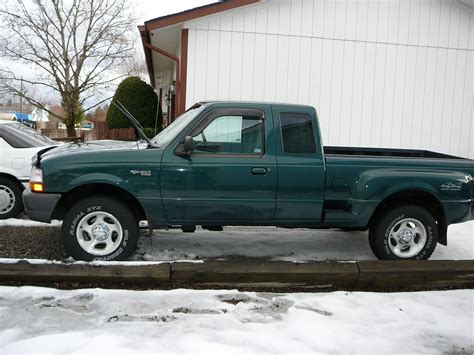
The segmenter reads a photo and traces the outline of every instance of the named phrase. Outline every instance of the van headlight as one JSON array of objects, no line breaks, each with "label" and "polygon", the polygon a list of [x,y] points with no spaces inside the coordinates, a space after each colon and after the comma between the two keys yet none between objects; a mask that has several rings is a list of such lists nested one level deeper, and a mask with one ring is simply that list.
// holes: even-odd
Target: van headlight
[{"label": "van headlight", "polygon": [[37,167],[33,167],[31,171],[30,183],[29,181],[31,191],[38,192],[43,192],[44,190],[43,171],[42,169]]}]

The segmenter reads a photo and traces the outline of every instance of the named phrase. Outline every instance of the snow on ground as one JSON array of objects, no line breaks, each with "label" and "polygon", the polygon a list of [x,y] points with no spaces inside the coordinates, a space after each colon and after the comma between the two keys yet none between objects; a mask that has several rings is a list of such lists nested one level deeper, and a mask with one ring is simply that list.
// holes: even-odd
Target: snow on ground
[{"label": "snow on ground", "polygon": [[[200,259],[215,257],[244,256],[273,258],[273,260],[296,261],[323,260],[376,260],[369,246],[367,232],[346,232],[339,230],[322,230],[288,229],[269,227],[226,227],[223,232],[213,232],[197,229],[195,233],[183,233],[179,230],[155,231],[152,238],[142,237],[139,241],[139,247],[132,259],[139,260]],[[431,259],[474,259],[474,220],[463,224],[450,225],[448,232],[448,247],[438,244]]]},{"label": "snow on ground", "polygon": [[351,292],[283,294],[243,292],[232,290],[197,290],[143,291],[88,289],[69,291],[30,287],[0,287],[0,354],[45,352],[55,354],[91,352],[149,352],[221,354],[230,352],[263,353],[360,353],[368,354],[391,353],[440,353],[447,352],[460,354],[473,352],[474,290],[401,293],[371,293]]},{"label": "snow on ground", "polygon": [[59,226],[63,223],[61,222],[63,221],[53,220],[51,224],[39,222],[28,219],[28,218],[25,214],[21,214],[19,218],[12,218],[0,220],[0,227],[5,226],[14,226],[35,227],[52,227]]},{"label": "snow on ground", "polygon": [[[212,232],[198,228],[195,233],[184,233],[180,230],[155,230],[152,238],[148,237],[146,231],[142,230],[142,236],[139,241],[137,252],[130,259],[135,261],[170,260],[189,260],[237,256],[262,257],[285,261],[358,260],[376,260],[369,246],[367,232],[347,232],[335,229],[327,230],[289,229],[270,227],[225,227],[223,232]],[[464,259],[474,259],[474,220],[466,223],[451,225],[448,230],[448,247],[438,244],[431,259],[459,260]],[[61,221],[53,221],[52,225],[24,219],[15,219],[0,220],[0,232],[2,226],[23,226],[27,227],[42,226],[61,226]]]}]

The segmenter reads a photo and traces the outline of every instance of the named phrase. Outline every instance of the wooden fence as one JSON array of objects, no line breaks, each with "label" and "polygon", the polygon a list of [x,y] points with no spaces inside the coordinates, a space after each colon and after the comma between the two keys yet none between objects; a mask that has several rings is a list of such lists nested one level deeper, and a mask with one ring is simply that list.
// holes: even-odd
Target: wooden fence
[{"label": "wooden fence", "polygon": [[[118,140],[135,140],[135,132],[133,128],[119,128],[111,129],[107,127],[106,122],[96,122],[92,130],[86,130],[76,129],[76,134],[80,139],[84,141],[99,140],[107,139]],[[65,129],[44,129],[43,132],[44,134],[53,139],[59,139],[59,140],[67,138],[67,133]]]}]

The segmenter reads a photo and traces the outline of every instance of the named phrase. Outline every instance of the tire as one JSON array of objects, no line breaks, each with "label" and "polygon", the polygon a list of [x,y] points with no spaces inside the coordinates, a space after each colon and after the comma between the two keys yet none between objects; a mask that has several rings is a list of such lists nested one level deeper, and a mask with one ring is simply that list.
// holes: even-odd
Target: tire
[{"label": "tire", "polygon": [[425,260],[429,258],[435,250],[438,239],[438,228],[435,218],[423,207],[415,205],[409,205],[407,206],[399,206],[388,210],[379,216],[380,217],[369,230],[369,243],[372,250],[377,257],[382,260]]},{"label": "tire", "polygon": [[62,226],[62,234],[64,246],[66,250],[75,260],[96,261],[126,260],[133,252],[136,248],[139,232],[137,219],[127,206],[120,201],[106,196],[98,196],[79,201],[72,206],[65,215]]},{"label": "tire", "polygon": [[3,177],[0,177],[0,219],[14,218],[18,216],[23,210],[22,193],[22,189],[20,185],[15,181],[11,179]]}]

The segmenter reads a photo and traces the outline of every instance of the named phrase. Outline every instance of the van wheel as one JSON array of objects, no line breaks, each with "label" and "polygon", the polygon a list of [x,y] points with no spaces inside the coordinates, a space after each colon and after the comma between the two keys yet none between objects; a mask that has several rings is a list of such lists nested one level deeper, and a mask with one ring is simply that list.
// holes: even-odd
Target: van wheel
[{"label": "van wheel", "polygon": [[435,250],[438,239],[438,228],[434,217],[425,208],[415,205],[402,206],[389,210],[378,219],[370,229],[369,234],[369,243],[374,254],[381,260],[415,260],[428,259]]},{"label": "van wheel", "polygon": [[136,248],[139,233],[138,222],[133,214],[126,205],[119,201],[106,196],[100,196],[82,200],[73,205],[64,217],[62,228],[62,233],[63,241],[66,251],[76,260],[81,260],[90,261],[95,260],[99,261],[118,260],[124,260],[128,258]]},{"label": "van wheel", "polygon": [[10,179],[4,177],[0,177],[0,219],[14,218],[18,216],[23,210],[22,195],[22,190],[20,186],[14,181]]}]

